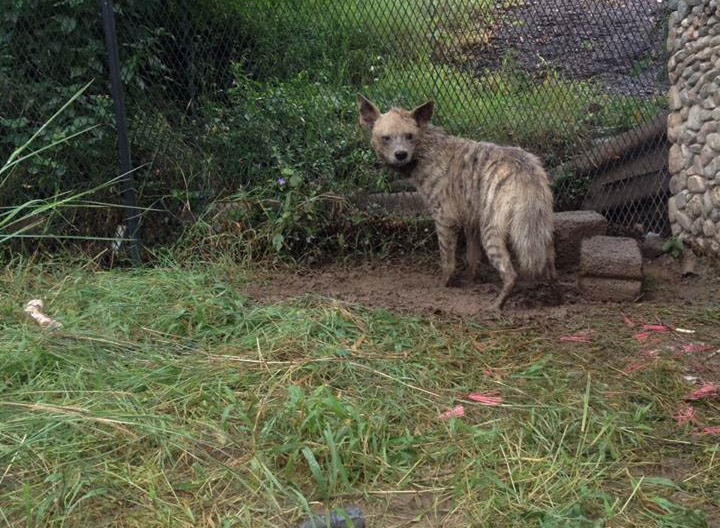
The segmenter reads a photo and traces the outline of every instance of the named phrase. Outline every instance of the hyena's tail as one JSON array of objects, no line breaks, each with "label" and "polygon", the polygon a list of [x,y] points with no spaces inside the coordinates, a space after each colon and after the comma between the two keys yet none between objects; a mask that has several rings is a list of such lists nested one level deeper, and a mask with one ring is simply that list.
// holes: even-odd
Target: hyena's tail
[{"label": "hyena's tail", "polygon": [[524,274],[535,276],[549,275],[554,278],[555,270],[554,265],[555,257],[553,237],[553,198],[552,193],[546,185],[534,185],[530,188],[525,189],[526,193],[525,199],[515,208],[510,233],[511,242],[519,265]]}]

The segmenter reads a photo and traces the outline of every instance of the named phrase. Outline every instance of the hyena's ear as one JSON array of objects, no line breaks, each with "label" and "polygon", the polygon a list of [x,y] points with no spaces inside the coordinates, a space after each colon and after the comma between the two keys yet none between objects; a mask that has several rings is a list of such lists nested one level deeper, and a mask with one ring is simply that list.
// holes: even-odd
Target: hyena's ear
[{"label": "hyena's ear", "polygon": [[430,100],[414,109],[411,113],[417,124],[421,127],[427,126],[430,122],[433,115],[434,109],[434,102]]},{"label": "hyena's ear", "polygon": [[360,125],[364,127],[372,128],[381,114],[378,108],[370,101],[362,95],[358,94],[358,99],[359,117]]}]

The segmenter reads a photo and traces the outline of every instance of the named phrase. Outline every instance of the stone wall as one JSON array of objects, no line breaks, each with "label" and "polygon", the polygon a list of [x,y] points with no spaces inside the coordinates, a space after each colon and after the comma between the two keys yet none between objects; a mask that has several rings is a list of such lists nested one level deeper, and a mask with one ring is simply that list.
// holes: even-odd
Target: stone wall
[{"label": "stone wall", "polygon": [[668,72],[671,84],[669,95],[668,138],[671,143],[668,162],[672,177],[670,181],[669,215],[672,233],[687,243],[699,254],[720,257],[720,2],[716,0],[676,0],[670,4],[674,9],[669,19],[668,49],[669,53]]}]

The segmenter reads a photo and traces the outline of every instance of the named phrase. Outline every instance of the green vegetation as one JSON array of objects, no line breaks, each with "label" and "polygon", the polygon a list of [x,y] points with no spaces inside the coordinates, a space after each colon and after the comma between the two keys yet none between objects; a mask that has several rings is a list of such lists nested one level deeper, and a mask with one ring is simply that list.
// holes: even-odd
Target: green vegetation
[{"label": "green vegetation", "polygon": [[682,240],[674,236],[673,235],[663,246],[663,250],[669,253],[672,257],[677,259],[681,257],[685,248]]},{"label": "green vegetation", "polygon": [[[684,380],[684,358],[665,352],[638,372],[626,368],[642,356],[642,346],[614,312],[599,313],[590,321],[575,318],[518,325],[431,320],[316,301],[259,306],[238,293],[254,276],[251,270],[211,263],[127,272],[98,272],[89,264],[40,265],[16,260],[6,264],[0,276],[0,505],[0,523],[7,526],[249,527],[294,526],[309,509],[359,504],[374,526],[388,526],[412,519],[436,519],[427,526],[707,527],[719,507],[718,444],[712,436],[697,436],[671,418],[692,386]],[[632,317],[639,321],[661,316],[698,332],[695,338],[717,343],[717,310],[637,307]],[[58,330],[40,330],[21,308],[35,296],[46,299],[48,315],[64,323]],[[467,401],[470,392],[503,396],[504,405],[492,408]],[[561,343],[559,336],[582,329],[596,332],[591,343]],[[712,422],[717,416],[714,403],[695,402],[699,415]],[[440,414],[464,402],[465,417],[443,421]]]},{"label": "green vegetation", "polygon": [[[100,271],[99,258],[56,263],[13,256],[5,243],[62,221],[78,237],[70,206],[98,213],[102,228],[82,227],[98,238],[118,223],[101,199],[116,196],[115,146],[104,74],[104,49],[94,0],[59,0],[50,4],[16,0],[0,15],[0,155],[9,161],[0,168],[2,264],[0,285],[0,523],[5,526],[254,527],[293,526],[311,510],[359,504],[373,527],[422,521],[434,526],[645,527],[706,528],[718,508],[717,441],[671,418],[692,386],[684,379],[687,357],[665,352],[638,371],[630,369],[643,349],[617,315],[599,312],[590,322],[574,317],[519,325],[408,317],[313,299],[266,306],[251,302],[242,292],[247,281],[262,280],[257,271],[235,262],[272,252],[318,261],[327,255],[385,254],[426,249],[435,242],[430,226],[375,217],[352,210],[338,195],[387,185],[356,126],[355,97],[359,90],[382,104],[414,105],[431,96],[439,100],[439,121],[453,132],[535,147],[549,161],[564,159],[591,137],[628,127],[657,103],[605,97],[592,84],[567,81],[550,71],[541,81],[518,72],[509,59],[501,70],[474,76],[442,53],[478,44],[464,32],[470,20],[492,21],[489,1],[410,3],[397,0],[193,2],[190,13],[160,0],[118,2],[118,26],[145,223],[160,232],[169,213],[196,212],[217,196],[231,197],[226,229],[217,231],[210,211],[192,223],[172,250],[155,250],[155,269]],[[717,309],[638,307],[637,320],[661,316],[697,330],[697,338],[717,346]],[[61,328],[41,330],[22,310],[29,299],[42,298]],[[581,345],[559,342],[560,334],[591,329],[597,338]],[[467,401],[472,392],[503,397],[502,406],[485,406]],[[714,402],[694,404],[709,426],[716,417]],[[441,414],[463,402],[466,416],[443,421]]]},{"label": "green vegetation", "polygon": [[[498,71],[475,72],[471,52],[490,38],[499,12],[494,1],[399,2],[395,0],[306,2],[255,0],[242,2],[211,0],[186,4],[132,0],[118,4],[117,21],[131,128],[133,156],[142,207],[149,209],[142,219],[157,242],[175,241],[183,228],[174,218],[189,210],[198,213],[219,196],[256,201],[243,221],[246,227],[269,233],[263,252],[275,251],[299,257],[306,245],[286,242],[333,230],[324,197],[365,189],[385,189],[387,176],[378,171],[365,138],[356,125],[355,97],[361,91],[382,105],[415,105],[430,97],[438,100],[438,121],[453,133],[521,145],[540,154],[550,167],[583,149],[593,137],[623,130],[653,114],[665,101],[645,101],[603,94],[594,84],[568,80],[549,70],[543,79],[532,78],[518,69],[510,56]],[[15,207],[20,203],[98,187],[117,175],[115,141],[105,67],[106,58],[97,3],[91,0],[62,0],[47,8],[26,0],[16,0],[0,14],[0,80],[4,96],[0,104],[0,155],[7,155],[24,142],[86,82],[95,79],[90,89],[37,139],[48,144],[90,128],[90,132],[34,157],[8,177],[0,207]],[[82,230],[111,237],[119,220],[84,215]],[[115,187],[99,200],[113,203]],[[292,193],[277,184],[281,181],[292,182]],[[280,207],[265,207],[266,202],[280,202]]]},{"label": "green vegetation", "polygon": [[[355,97],[359,90],[382,104],[413,105],[430,96],[438,99],[442,124],[454,132],[537,147],[548,160],[563,159],[595,134],[625,128],[655,104],[604,96],[591,84],[566,81],[553,73],[538,81],[518,72],[509,60],[501,70],[475,76],[437,51],[477,44],[450,31],[471,19],[491,20],[490,2],[447,1],[431,5],[386,0],[335,2],[195,2],[189,16],[173,3],[133,0],[119,4],[118,23],[144,218],[152,230],[163,229],[156,212],[197,211],[217,196],[230,196],[229,228],[218,232],[209,212],[195,221],[172,250],[155,250],[155,269],[100,271],[99,258],[43,264],[13,255],[5,243],[62,219],[77,237],[69,206],[101,213],[103,228],[83,227],[97,237],[117,225],[102,199],[116,195],[115,148],[103,68],[104,54],[95,1],[58,0],[47,14],[30,0],[16,0],[0,13],[0,152],[8,162],[0,168],[2,264],[0,283],[0,522],[4,526],[255,527],[293,526],[312,510],[358,503],[374,527],[418,520],[441,526],[706,527],[718,507],[717,441],[671,418],[691,387],[684,379],[686,357],[665,353],[638,372],[626,368],[643,350],[615,314],[516,325],[408,317],[313,299],[273,305],[254,304],[241,293],[246,282],[260,279],[257,271],[235,262],[274,251],[315,261],[331,255],[386,254],[427,248],[435,242],[428,225],[374,217],[352,210],[337,195],[387,185],[356,126]],[[716,309],[655,307],[664,317],[697,330],[697,336],[718,347]],[[29,299],[42,298],[61,328],[41,330],[22,310]],[[561,343],[559,335],[589,328],[597,337],[589,344]],[[502,396],[502,406],[484,406],[467,401],[471,392]],[[694,405],[712,426],[714,404],[702,400]],[[441,414],[463,402],[466,416],[442,421]],[[659,315],[646,306],[634,314],[640,321]]]}]

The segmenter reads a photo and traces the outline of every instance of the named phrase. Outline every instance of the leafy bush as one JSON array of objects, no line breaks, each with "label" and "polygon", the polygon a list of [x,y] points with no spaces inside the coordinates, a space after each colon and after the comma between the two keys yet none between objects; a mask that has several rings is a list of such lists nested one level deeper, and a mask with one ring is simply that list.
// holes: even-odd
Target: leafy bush
[{"label": "leafy bush", "polygon": [[347,188],[349,183],[363,186],[370,178],[373,159],[357,126],[356,107],[356,92],[349,86],[332,86],[308,81],[306,74],[302,73],[285,82],[261,83],[251,80],[238,69],[236,86],[229,93],[231,104],[227,107],[216,106],[208,109],[210,123],[203,145],[204,151],[217,153],[216,164],[230,174],[234,165],[242,168],[236,184],[269,188],[277,187],[277,179],[282,178],[296,188],[305,185],[318,189]]},{"label": "leafy bush", "polygon": [[[38,138],[38,142],[47,144],[71,136],[80,130],[91,127],[91,131],[83,136],[82,141],[68,141],[64,148],[43,152],[15,171],[11,181],[14,192],[6,192],[0,205],[8,206],[30,199],[52,196],[61,189],[88,188],[112,177],[116,151],[116,137],[110,126],[113,116],[106,71],[107,58],[98,3],[91,0],[60,0],[51,4],[22,0],[15,0],[0,13],[0,69],[3,96],[0,105],[0,155],[5,156],[27,141],[60,106],[94,78],[98,80]],[[124,79],[129,86],[147,84],[152,76],[162,75],[163,69],[156,52],[157,36],[149,31],[127,44],[126,48],[133,51],[125,57]],[[133,1],[132,17],[137,21],[141,20],[147,7],[154,2]]]}]

